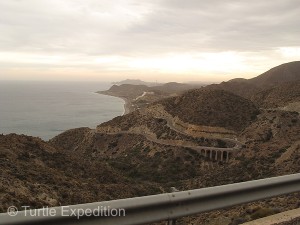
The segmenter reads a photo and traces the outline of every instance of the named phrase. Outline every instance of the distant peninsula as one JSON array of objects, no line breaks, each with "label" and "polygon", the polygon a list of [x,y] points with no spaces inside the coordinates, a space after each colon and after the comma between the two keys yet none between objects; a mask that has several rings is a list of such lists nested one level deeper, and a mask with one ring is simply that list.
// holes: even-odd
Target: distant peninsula
[{"label": "distant peninsula", "polygon": [[183,83],[171,82],[163,84],[157,84],[157,86],[151,86],[152,83],[145,82],[140,80],[132,80],[128,79],[126,80],[114,83],[114,84],[110,89],[103,91],[99,91],[96,93],[112,96],[122,98],[125,102],[124,107],[125,111],[124,114],[127,114],[135,110],[143,108],[148,105],[159,100],[169,97],[177,96],[188,90],[199,88],[203,86],[202,84],[187,84]]},{"label": "distant peninsula", "polygon": [[124,80],[116,82],[112,82],[113,85],[131,84],[132,85],[145,85],[150,87],[153,86],[158,86],[163,85],[162,83],[152,82],[147,82],[137,79],[128,79]]}]

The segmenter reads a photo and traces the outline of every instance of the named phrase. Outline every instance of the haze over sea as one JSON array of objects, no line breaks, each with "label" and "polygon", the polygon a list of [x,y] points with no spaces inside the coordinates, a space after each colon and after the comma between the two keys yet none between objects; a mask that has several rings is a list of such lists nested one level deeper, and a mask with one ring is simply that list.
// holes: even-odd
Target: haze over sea
[{"label": "haze over sea", "polygon": [[96,91],[108,89],[111,85],[109,83],[87,82],[71,82],[27,81],[0,81],[0,133],[4,134],[15,133],[41,137],[42,139],[47,140],[64,131],[72,128],[83,127],[95,128],[99,124],[115,117],[123,114],[124,110],[124,101],[118,98],[95,93]]}]

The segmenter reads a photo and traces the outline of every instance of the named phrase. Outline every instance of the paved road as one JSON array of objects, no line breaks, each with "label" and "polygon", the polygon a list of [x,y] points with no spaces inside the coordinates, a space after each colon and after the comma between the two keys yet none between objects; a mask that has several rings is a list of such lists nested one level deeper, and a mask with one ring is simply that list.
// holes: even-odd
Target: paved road
[{"label": "paved road", "polygon": [[[238,141],[238,140],[227,138],[217,138],[224,141],[228,141],[236,144],[235,145],[233,148],[228,148],[226,149],[238,150],[236,149],[241,149],[243,145],[244,144]],[[167,119],[166,118],[167,124],[168,127],[176,132],[186,135],[190,135],[180,130],[173,125],[172,122]],[[214,150],[220,149],[220,148],[208,147],[205,148],[216,149]],[[204,146],[200,146],[198,147],[202,147]],[[221,149],[225,149],[223,148],[221,148]]]},{"label": "paved road", "polygon": [[[218,139],[235,143],[235,146],[230,148],[224,148],[212,147],[202,146],[186,145],[182,145],[175,143],[170,143],[175,140],[168,140],[158,139],[150,135],[145,131],[140,133],[141,132],[127,131],[117,131],[119,132],[115,132],[105,133],[113,135],[118,134],[131,134],[142,135],[148,140],[155,143],[164,145],[181,147],[193,149],[197,151],[206,150],[225,151],[235,151],[241,149],[243,144],[240,142],[236,140],[227,138],[218,138]],[[170,121],[166,120],[167,122],[168,127],[176,132],[186,135],[188,135],[188,134],[176,128]]]}]

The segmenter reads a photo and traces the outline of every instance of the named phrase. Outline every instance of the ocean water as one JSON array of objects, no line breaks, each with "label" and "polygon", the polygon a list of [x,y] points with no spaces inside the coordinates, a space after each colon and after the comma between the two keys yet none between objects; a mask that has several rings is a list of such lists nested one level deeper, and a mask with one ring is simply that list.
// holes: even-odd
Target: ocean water
[{"label": "ocean water", "polygon": [[109,83],[85,82],[51,82],[29,81],[0,81],[0,133],[7,134],[12,133],[23,134],[40,137],[45,140],[49,140],[51,138],[68,129],[80,127],[87,127],[94,128],[101,123],[123,114],[124,110],[124,101],[118,98],[95,93],[96,91],[108,89],[111,85]]}]

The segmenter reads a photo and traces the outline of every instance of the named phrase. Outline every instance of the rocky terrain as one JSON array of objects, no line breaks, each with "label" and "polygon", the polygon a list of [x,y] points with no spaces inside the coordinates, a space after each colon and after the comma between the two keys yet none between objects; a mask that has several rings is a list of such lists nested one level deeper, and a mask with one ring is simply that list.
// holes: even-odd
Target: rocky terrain
[{"label": "rocky terrain", "polygon": [[270,87],[287,82],[290,82],[299,81],[300,71],[300,61],[294,61],[277,66],[262,74],[261,75],[248,80],[248,82],[255,85],[255,86],[264,87],[262,88]]},{"label": "rocky terrain", "polygon": [[264,108],[274,108],[283,107],[288,105],[292,103],[299,103],[300,101],[300,81],[295,81],[293,82],[287,82],[262,91],[258,92],[252,96],[251,97],[251,101],[255,103],[258,106]]},{"label": "rocky terrain", "polygon": [[207,90],[195,89],[187,92],[180,96],[167,99],[162,102],[167,111],[171,113],[173,116],[177,116],[184,121],[192,124],[226,128],[235,131],[241,131],[251,123],[258,113],[258,110],[251,101],[234,94],[221,90]]},{"label": "rocky terrain", "polygon": [[300,61],[292,62],[280,65],[258,76],[251,79],[247,79],[239,78],[233,79],[227,82],[223,82],[219,84],[214,84],[204,87],[204,89],[213,90],[223,90],[231,92],[235,94],[251,100],[255,104],[259,107],[265,108],[282,106],[294,102],[299,102],[299,93],[300,65]]},{"label": "rocky terrain", "polygon": [[[74,204],[168,192],[171,186],[183,190],[214,186],[300,172],[300,115],[294,109],[299,101],[299,81],[290,81],[299,77],[296,69],[299,61],[275,69],[263,74],[264,79],[259,78],[259,83],[268,82],[275,73],[273,85],[258,85],[252,80],[238,79],[216,85],[210,85],[200,89],[191,90],[166,99],[158,99],[130,113],[99,125],[96,129],[80,128],[69,130],[46,142],[38,138],[12,134],[0,136],[0,162],[1,176],[0,191],[1,213],[11,204],[19,207],[24,204],[34,207]],[[290,195],[216,211],[181,219],[178,224],[232,225],[237,224],[298,207],[300,194]],[[227,162],[208,158],[186,145],[219,148],[233,148],[237,141],[244,143],[233,154]],[[136,90],[130,85],[127,94],[124,88],[122,93],[128,96],[135,92],[141,96],[147,87],[138,85]],[[113,90],[122,90],[117,85]]]},{"label": "rocky terrain", "polygon": [[127,80],[123,80],[118,82],[112,82],[113,85],[121,85],[125,84],[138,85],[145,85],[151,87],[151,86],[155,86],[162,85],[161,83],[153,82],[147,82],[137,79],[125,79]]},{"label": "rocky terrain", "polygon": [[262,90],[262,89],[258,87],[253,84],[251,84],[245,79],[239,80],[241,79],[235,79],[227,82],[223,82],[219,84],[213,84],[203,87],[203,89],[208,90],[223,90],[240,96],[245,98],[250,99],[252,95]]},{"label": "rocky terrain", "polygon": [[250,100],[258,107],[266,108],[273,107],[285,106],[289,103],[288,109],[300,111],[299,94],[300,61],[293,61],[295,62],[286,63],[273,68],[266,72],[258,76],[251,79],[237,78],[219,84],[201,85],[182,84],[173,82],[164,84],[160,84],[156,86],[147,85],[147,83],[137,81],[133,82],[122,82],[112,86],[109,90],[98,92],[99,93],[120,97],[128,101],[126,105],[128,112],[143,108],[152,103],[166,98],[179,95],[186,91],[194,89],[215,90],[223,90]]},{"label": "rocky terrain", "polygon": [[29,205],[33,208],[40,208],[44,206],[52,206],[76,204],[142,195],[160,192],[159,188],[151,183],[136,182],[125,177],[114,168],[101,159],[93,160],[90,157],[82,158],[74,152],[64,152],[62,148],[56,148],[38,138],[21,135],[10,134],[10,135],[0,135],[0,164],[1,168],[0,185],[0,198],[1,200],[0,211],[5,212],[8,207],[12,205],[19,207]]},{"label": "rocky terrain", "polygon": [[192,89],[201,87],[201,84],[194,84],[196,85],[172,82],[164,84],[158,84],[154,86],[145,82],[136,81],[127,83],[128,82],[124,81],[113,85],[109,90],[96,92],[96,93],[119,97],[125,100],[125,108],[127,108],[126,113],[146,107],[147,105],[159,100],[170,97],[179,95],[185,91]]}]

